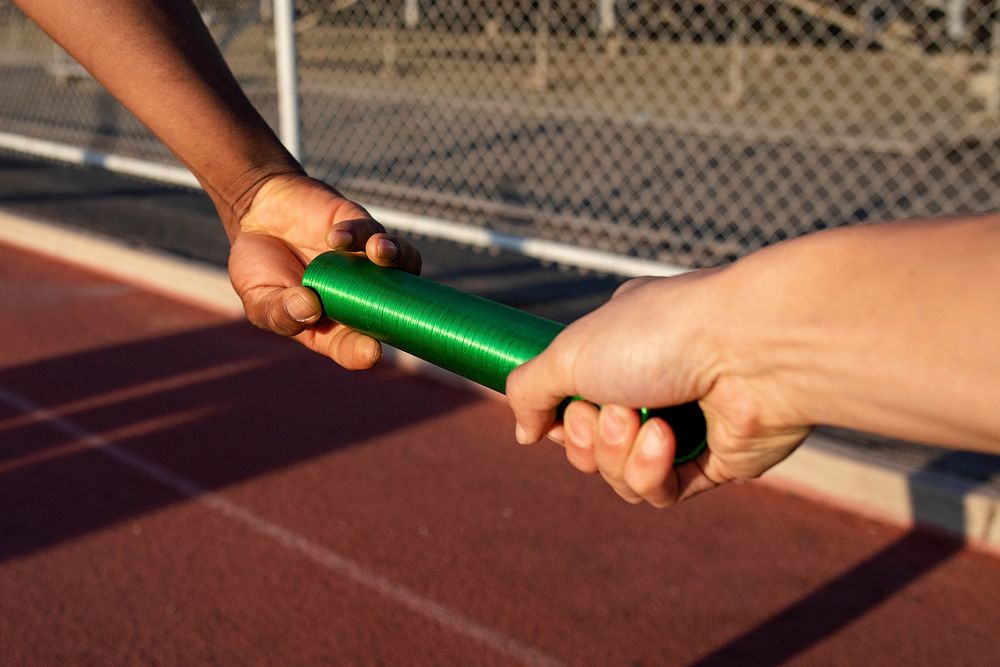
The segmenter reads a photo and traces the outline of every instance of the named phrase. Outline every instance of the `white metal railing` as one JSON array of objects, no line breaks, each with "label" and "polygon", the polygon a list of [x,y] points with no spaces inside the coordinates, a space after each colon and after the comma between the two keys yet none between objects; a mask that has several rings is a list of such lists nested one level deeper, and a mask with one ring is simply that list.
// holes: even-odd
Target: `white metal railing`
[{"label": "white metal railing", "polygon": [[[506,250],[544,261],[618,275],[633,276],[647,275],[664,276],[677,275],[687,269],[665,263],[639,259],[552,241],[502,233],[487,229],[386,207],[368,205],[367,209],[377,219],[390,228],[406,232],[478,247]],[[12,134],[0,132],[0,148],[68,163],[97,167],[120,173],[183,187],[201,188],[197,180],[186,168],[117,155],[90,151],[80,147]]]}]

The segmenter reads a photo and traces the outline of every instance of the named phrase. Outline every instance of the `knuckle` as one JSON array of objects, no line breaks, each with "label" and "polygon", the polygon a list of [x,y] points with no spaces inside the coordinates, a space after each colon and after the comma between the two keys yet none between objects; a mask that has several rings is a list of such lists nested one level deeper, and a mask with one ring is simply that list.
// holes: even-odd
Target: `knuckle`
[{"label": "knuckle", "polygon": [[613,293],[612,298],[620,297],[650,282],[655,280],[655,278],[650,276],[641,276],[626,281],[617,287]]},{"label": "knuckle", "polygon": [[276,303],[267,309],[266,324],[266,328],[271,331],[278,334],[287,335],[292,332],[295,328],[291,323],[289,318],[284,312],[283,304]]},{"label": "knuckle", "polygon": [[422,258],[419,252],[411,245],[405,241],[400,241],[402,262],[408,266],[413,273],[419,275],[422,268]]},{"label": "knuckle", "polygon": [[711,411],[714,418],[709,420],[709,428],[719,445],[747,440],[766,434],[768,430],[767,421],[767,414],[761,401],[750,387],[742,380],[731,378],[718,381],[714,391],[719,400]]},{"label": "knuckle", "polygon": [[257,301],[246,296],[243,300],[244,314],[249,323],[261,330],[267,330],[267,318],[261,313],[261,309]]},{"label": "knuckle", "polygon": [[359,218],[358,223],[371,231],[372,234],[386,234],[387,232],[385,227],[378,221],[370,217],[366,217],[362,218]]},{"label": "knuckle", "polygon": [[363,219],[354,222],[355,228],[360,232],[363,237],[369,238],[386,233],[384,227],[379,223],[371,219]]},{"label": "knuckle", "polygon": [[726,413],[724,422],[726,431],[730,437],[740,439],[754,438],[765,433],[765,426],[759,404],[751,397],[747,395],[736,401],[732,402]]},{"label": "knuckle", "polygon": [[565,374],[571,370],[575,364],[577,352],[577,348],[573,345],[572,338],[572,333],[567,333],[569,330],[563,330],[543,353],[544,357],[551,365],[556,372]]},{"label": "knuckle", "polygon": [[247,320],[256,328],[263,331],[271,331],[265,319],[258,317],[248,315]]},{"label": "knuckle", "polygon": [[508,398],[511,403],[520,405],[526,402],[525,388],[523,379],[525,364],[511,371],[507,378],[505,388],[505,392]]},{"label": "knuckle", "polygon": [[349,370],[352,357],[350,348],[345,345],[346,334],[348,330],[345,328],[339,328],[331,338],[328,348],[328,355],[339,365]]},{"label": "knuckle", "polygon": [[645,496],[654,491],[657,487],[655,480],[651,479],[649,475],[645,475],[631,467],[626,466],[623,475],[623,481],[627,486],[641,496]]}]

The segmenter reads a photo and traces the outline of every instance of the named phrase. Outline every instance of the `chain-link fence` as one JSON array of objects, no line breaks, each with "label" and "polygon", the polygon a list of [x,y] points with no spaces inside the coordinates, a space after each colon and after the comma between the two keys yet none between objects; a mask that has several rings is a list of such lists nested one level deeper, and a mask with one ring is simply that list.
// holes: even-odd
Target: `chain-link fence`
[{"label": "chain-link fence", "polygon": [[[299,0],[296,18],[303,156],[308,168],[363,201],[506,232],[696,267],[726,261],[768,243],[817,229],[866,221],[997,209],[1000,183],[1000,9],[992,2],[965,0],[882,1],[662,2],[600,0],[398,1]],[[92,83],[81,76],[6,7],[0,21],[0,128],[136,156],[163,160],[163,152]],[[256,104],[273,121],[273,37],[260,1],[201,3],[205,16]]]},{"label": "chain-link fence", "polygon": [[[169,153],[139,122],[7,0],[0,0],[0,131],[79,146],[98,153],[111,153],[175,164]],[[272,125],[276,120],[273,40],[268,1],[252,0],[237,1],[213,0],[197,2],[202,15],[251,100]]]}]

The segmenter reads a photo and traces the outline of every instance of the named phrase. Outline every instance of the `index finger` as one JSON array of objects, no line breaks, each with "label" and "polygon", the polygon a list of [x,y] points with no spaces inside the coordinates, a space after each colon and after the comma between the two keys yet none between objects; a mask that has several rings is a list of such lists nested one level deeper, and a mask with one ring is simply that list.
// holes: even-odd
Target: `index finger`
[{"label": "index finger", "polygon": [[326,241],[331,249],[349,252],[364,252],[369,259],[378,265],[398,268],[413,274],[420,274],[422,262],[420,253],[407,241],[387,233],[382,224],[371,218],[358,218],[334,223],[329,229]]}]

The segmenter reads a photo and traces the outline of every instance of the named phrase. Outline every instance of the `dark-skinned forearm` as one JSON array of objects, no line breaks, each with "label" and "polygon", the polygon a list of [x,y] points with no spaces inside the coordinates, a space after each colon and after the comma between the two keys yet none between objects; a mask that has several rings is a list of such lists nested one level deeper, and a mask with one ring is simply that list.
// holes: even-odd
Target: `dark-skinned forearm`
[{"label": "dark-skinned forearm", "polygon": [[191,169],[217,207],[231,239],[238,230],[238,221],[248,208],[258,187],[272,175],[300,171],[300,166],[284,148],[242,92],[193,4],[188,0],[14,0],[17,4],[135,115]]}]

